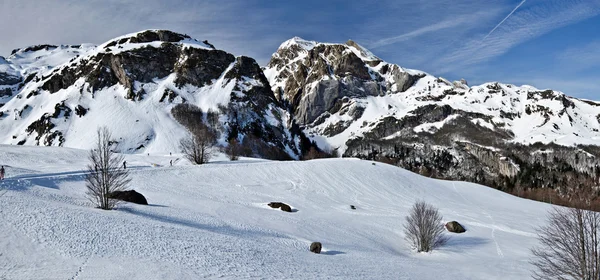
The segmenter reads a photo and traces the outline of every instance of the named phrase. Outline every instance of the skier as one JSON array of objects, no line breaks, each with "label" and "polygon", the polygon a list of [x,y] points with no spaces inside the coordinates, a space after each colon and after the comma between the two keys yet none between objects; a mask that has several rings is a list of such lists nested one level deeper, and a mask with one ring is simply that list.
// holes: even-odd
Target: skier
[{"label": "skier", "polygon": [[5,169],[4,166],[1,166],[0,171],[0,180],[4,180],[5,173]]},{"label": "skier", "polygon": [[170,161],[170,165],[172,168],[173,164],[172,160],[170,160]]},{"label": "skier", "polygon": [[123,164],[123,169],[126,169],[126,161],[124,161]]}]

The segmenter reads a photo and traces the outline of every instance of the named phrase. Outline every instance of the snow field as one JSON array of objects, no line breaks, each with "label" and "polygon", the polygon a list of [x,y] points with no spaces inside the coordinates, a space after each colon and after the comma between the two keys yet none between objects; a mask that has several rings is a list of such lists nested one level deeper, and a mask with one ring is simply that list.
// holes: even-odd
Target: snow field
[{"label": "snow field", "polygon": [[[536,243],[535,226],[543,224],[549,205],[518,198],[476,184],[429,179],[390,165],[354,159],[330,159],[296,162],[278,162],[248,159],[228,163],[222,155],[204,166],[191,166],[184,160],[177,160],[175,166],[169,167],[169,160],[182,157],[176,154],[125,155],[133,179],[131,187],[146,196],[150,204],[146,206],[123,203],[114,212],[94,209],[85,198],[84,173],[87,151],[52,147],[28,147],[0,146],[0,164],[7,165],[7,179],[0,184],[9,190],[0,200],[0,279],[191,279],[214,278],[237,279],[438,279],[442,277],[468,279],[529,279],[531,267],[527,262],[530,257],[528,249]],[[403,238],[402,225],[410,207],[420,198],[439,208],[446,221],[457,220],[469,230],[461,235],[452,234],[447,245],[431,253],[414,253]],[[273,200],[289,204],[296,212],[288,213],[266,206]],[[323,252],[319,256],[308,251],[312,241],[323,242]]]}]

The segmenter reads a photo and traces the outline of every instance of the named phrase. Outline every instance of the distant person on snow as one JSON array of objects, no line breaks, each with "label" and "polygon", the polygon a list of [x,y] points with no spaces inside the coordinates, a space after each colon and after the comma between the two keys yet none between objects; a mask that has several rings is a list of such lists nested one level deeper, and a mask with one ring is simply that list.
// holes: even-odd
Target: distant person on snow
[{"label": "distant person on snow", "polygon": [[0,180],[4,180],[5,173],[5,169],[3,165],[0,169]]},{"label": "distant person on snow", "polygon": [[126,169],[126,161],[124,161],[123,164],[123,169]]},{"label": "distant person on snow", "polygon": [[170,166],[173,166],[173,163],[171,159],[170,162]]}]

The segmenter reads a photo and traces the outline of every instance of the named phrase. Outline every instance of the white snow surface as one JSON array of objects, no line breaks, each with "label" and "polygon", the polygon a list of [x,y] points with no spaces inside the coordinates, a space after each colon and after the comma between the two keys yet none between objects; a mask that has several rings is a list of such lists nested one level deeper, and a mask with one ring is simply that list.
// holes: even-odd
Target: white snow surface
[{"label": "white snow surface", "polygon": [[[191,166],[177,154],[125,155],[133,180],[130,187],[145,195],[150,206],[121,203],[115,211],[94,209],[85,196],[84,170],[87,151],[65,148],[0,145],[0,164],[7,167],[7,177],[0,185],[7,190],[0,200],[0,279],[201,279],[205,278],[248,279],[528,279],[531,272],[529,248],[536,244],[536,227],[544,223],[549,205],[519,198],[477,184],[429,179],[390,165],[354,159],[331,159],[295,162],[277,162],[248,159],[230,163],[222,156],[203,166]],[[451,234],[448,244],[430,253],[415,253],[404,239],[402,226],[411,205],[418,200],[423,200],[439,208],[444,222],[457,220],[467,228],[466,234]],[[281,201],[290,205],[296,212],[288,213],[266,206],[270,201]],[[323,242],[323,251],[319,256],[308,251],[312,241]]]}]

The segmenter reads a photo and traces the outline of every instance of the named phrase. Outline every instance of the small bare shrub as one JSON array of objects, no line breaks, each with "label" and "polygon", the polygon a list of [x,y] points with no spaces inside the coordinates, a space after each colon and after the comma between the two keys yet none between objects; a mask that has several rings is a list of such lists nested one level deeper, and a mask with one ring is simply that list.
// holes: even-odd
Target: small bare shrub
[{"label": "small bare shrub", "polygon": [[423,201],[417,201],[410,210],[409,216],[406,217],[406,222],[404,226],[405,239],[419,252],[428,252],[444,244],[448,240],[444,235],[445,229],[441,223],[442,217],[437,208]]}]

